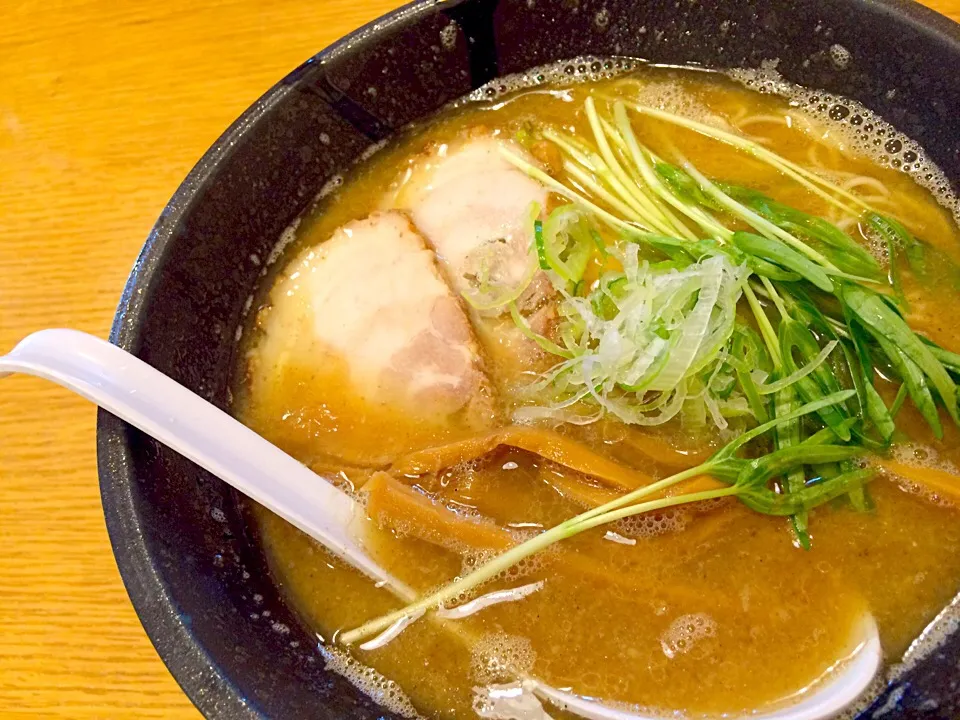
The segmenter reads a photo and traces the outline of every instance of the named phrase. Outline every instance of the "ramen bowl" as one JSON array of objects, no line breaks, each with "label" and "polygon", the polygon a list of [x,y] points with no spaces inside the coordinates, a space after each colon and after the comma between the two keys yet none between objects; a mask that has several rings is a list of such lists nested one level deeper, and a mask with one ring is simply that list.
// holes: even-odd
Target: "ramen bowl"
[{"label": "ramen bowl", "polygon": [[[960,100],[960,26],[914,3],[860,0],[640,3],[623,0],[429,0],[413,3],[349,35],[298,67],[246,111],[200,160],[161,214],[132,272],[118,310],[111,339],[211,402],[228,408],[239,333],[252,296],[284,231],[311,207],[322,187],[351,166],[368,148],[496,78],[569,59],[569,73],[581,72],[577,58],[624,56],[661,64],[729,68],[774,67],[787,81],[857,100],[922,145],[956,187],[960,179],[960,138],[955,129]],[[99,471],[106,520],[121,574],[143,625],[169,669],[198,708],[209,718],[361,718],[390,714],[326,667],[315,637],[287,603],[268,568],[244,505],[226,485],[170,450],[103,411],[98,422]],[[960,639],[952,609],[947,607],[928,632],[944,639],[936,647],[918,643],[862,717],[956,717],[960,712]]]}]

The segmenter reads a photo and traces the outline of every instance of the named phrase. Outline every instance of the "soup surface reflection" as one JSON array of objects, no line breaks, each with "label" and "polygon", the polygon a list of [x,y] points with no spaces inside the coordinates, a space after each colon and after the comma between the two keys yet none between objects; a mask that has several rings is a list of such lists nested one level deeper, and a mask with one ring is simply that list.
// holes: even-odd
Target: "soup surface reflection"
[{"label": "soup surface reflection", "polygon": [[[722,358],[699,391],[692,378],[673,418],[654,426],[623,421],[638,406],[625,381],[610,382],[608,396],[560,388],[549,374],[571,356],[550,351],[588,342],[563,305],[630,263],[629,244],[663,277],[693,267],[672,262],[601,217],[583,233],[597,242],[581,270],[574,241],[552,254],[536,233],[552,233],[549,214],[576,199],[557,190],[562,185],[619,219],[652,205],[665,226],[647,231],[659,237],[674,227],[683,242],[723,236],[678,207],[699,203],[732,230],[763,235],[766,228],[674,184],[678,203],[623,187],[597,142],[585,102],[594,99],[603,123],[614,124],[616,99],[655,107],[746,138],[823,177],[864,204],[898,221],[929,250],[927,266],[903,263],[888,287],[889,248],[869,225],[756,155],[656,116],[633,112],[628,120],[649,158],[775,198],[776,202],[831,223],[878,259],[886,294],[897,298],[909,326],[947,351],[960,351],[960,299],[954,262],[960,248],[955,220],[907,173],[878,163],[852,146],[849,135],[776,97],[758,94],[720,75],[645,67],[627,76],[559,87],[538,86],[445,112],[376,152],[319,202],[269,274],[244,336],[233,410],[249,426],[358,498],[364,511],[355,524],[378,561],[420,594],[435,590],[530,537],[646,483],[691,467],[758,422],[745,394],[716,390],[728,367]],[[394,682],[423,717],[474,717],[478,691],[525,673],[576,694],[663,713],[734,714],[787,702],[847,656],[864,613],[875,617],[887,661],[893,662],[960,588],[960,523],[953,500],[960,495],[960,435],[936,390],[929,390],[943,433],[938,440],[920,394],[897,392],[909,367],[874,360],[868,374],[886,408],[899,404],[891,451],[864,429],[865,456],[807,466],[801,487],[864,465],[879,470],[872,482],[790,517],[767,514],[729,497],[659,509],[592,529],[551,546],[445,607],[500,589],[538,584],[523,598],[492,605],[459,620],[438,620],[431,612],[376,649],[337,648],[334,637],[404,605],[271,513],[254,508],[270,566],[295,607],[336,654],[345,653]],[[773,278],[736,276],[775,324],[782,313],[768,288],[805,284],[787,258]],[[842,364],[840,329],[832,354],[796,384],[795,408],[821,371],[834,374],[839,387],[854,387]],[[738,295],[735,321],[764,336],[746,297]],[[504,160],[502,146],[560,184],[556,188]],[[760,389],[790,372],[757,366],[744,371]],[[607,143],[626,171],[632,150],[614,128]],[[826,416],[813,414],[796,430],[806,438],[827,426]],[[770,433],[746,453],[760,456],[786,441]],[[792,492],[787,472],[770,479],[772,494]],[[726,486],[708,478],[694,478],[688,492]],[[681,333],[664,361],[678,358],[690,336]],[[705,287],[678,311],[688,320]],[[524,291],[498,306],[503,287]],[[760,396],[772,414],[779,391]],[[577,154],[595,172],[577,175]],[[816,333],[819,350],[832,336]],[[416,465],[408,454],[427,450]]]}]

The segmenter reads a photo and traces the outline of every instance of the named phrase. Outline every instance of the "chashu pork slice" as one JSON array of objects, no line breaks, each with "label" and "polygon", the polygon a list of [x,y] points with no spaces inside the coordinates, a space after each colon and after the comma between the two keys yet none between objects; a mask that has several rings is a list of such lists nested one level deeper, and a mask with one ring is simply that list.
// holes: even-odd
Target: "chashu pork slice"
[{"label": "chashu pork slice", "polygon": [[260,364],[252,372],[274,384],[260,390],[259,397],[280,396],[280,404],[274,403],[271,416],[281,415],[286,424],[271,429],[292,448],[322,447],[327,455],[357,462],[389,461],[396,454],[462,432],[488,428],[495,420],[496,408],[474,332],[458,299],[439,272],[434,255],[403,213],[390,210],[345,224],[329,240],[302,252],[285,270],[271,292],[270,305],[259,325],[263,338],[255,355]]},{"label": "chashu pork slice", "polygon": [[455,145],[441,145],[413,170],[397,198],[398,205],[408,209],[414,223],[434,249],[447,270],[455,289],[461,293],[468,291],[481,264],[486,263],[494,267],[504,285],[516,285],[522,281],[531,264],[531,210],[534,204],[542,210],[546,208],[547,190],[538,182],[519,170],[502,156],[501,147],[525,157],[524,150],[515,144],[489,136],[479,136]]},{"label": "chashu pork slice", "polygon": [[[536,163],[518,144],[477,132],[459,142],[434,148],[413,165],[393,202],[406,210],[436,253],[455,290],[462,295],[471,295],[479,276],[489,277],[501,287],[512,288],[529,281],[524,292],[517,299],[517,306],[530,328],[549,337],[556,321],[556,293],[546,275],[537,269],[533,247],[531,211],[539,206],[541,218],[547,208],[548,190],[509,162],[502,154],[502,148]],[[555,360],[517,328],[504,305],[480,311],[476,326],[493,366],[500,393],[511,394],[521,386],[524,374],[547,369]]]}]

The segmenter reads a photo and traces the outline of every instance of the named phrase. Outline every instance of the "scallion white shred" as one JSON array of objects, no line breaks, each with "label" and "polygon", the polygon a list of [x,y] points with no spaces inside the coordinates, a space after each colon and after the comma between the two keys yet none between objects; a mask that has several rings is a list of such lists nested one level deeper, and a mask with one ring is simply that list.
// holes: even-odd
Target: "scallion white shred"
[{"label": "scallion white shred", "polygon": [[725,348],[733,332],[736,306],[748,273],[745,267],[736,266],[724,255],[711,256],[681,270],[655,267],[640,258],[638,245],[627,242],[616,248],[624,273],[604,278],[587,298],[565,295],[561,301],[561,317],[574,330],[572,356],[555,366],[536,390],[552,389],[555,397],[553,403],[525,413],[548,418],[552,410],[565,417],[572,399],[589,399],[624,422],[640,425],[656,425],[669,421],[689,403],[702,404],[701,416],[708,414],[721,429],[726,427],[721,400],[715,396],[711,385],[726,357]]}]

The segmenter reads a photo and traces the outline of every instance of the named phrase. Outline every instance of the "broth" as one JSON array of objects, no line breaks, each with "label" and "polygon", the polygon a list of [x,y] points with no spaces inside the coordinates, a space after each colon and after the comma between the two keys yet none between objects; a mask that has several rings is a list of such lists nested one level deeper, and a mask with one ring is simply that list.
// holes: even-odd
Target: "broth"
[{"label": "broth", "polygon": [[[801,549],[787,519],[756,513],[731,498],[658,511],[585,532],[534,557],[481,591],[544,581],[540,589],[520,601],[493,605],[455,624],[423,618],[377,650],[349,649],[356,659],[397,683],[420,714],[430,717],[473,717],[476,687],[505,682],[518,670],[583,695],[662,713],[735,714],[782,703],[810,685],[850,652],[854,629],[865,611],[875,617],[886,658],[893,662],[960,587],[960,523],[948,493],[884,474],[870,484],[871,510],[860,511],[841,498],[811,511],[809,551]],[[421,593],[441,586],[502,550],[621,492],[531,452],[504,446],[443,471],[387,480],[375,473],[407,452],[470,438],[504,424],[514,410],[530,404],[521,388],[553,363],[518,331],[509,314],[470,313],[489,387],[481,382],[466,405],[443,399],[406,406],[385,388],[358,379],[355,359],[314,336],[305,275],[319,268],[311,253],[344,226],[372,213],[399,207],[417,218],[418,183],[430,183],[430,165],[473,138],[513,138],[533,124],[561,127],[575,137],[590,137],[582,104],[589,93],[635,97],[683,115],[746,133],[789,160],[817,170],[887,210],[947,258],[958,258],[958,232],[951,216],[910,175],[853,152],[831,127],[775,97],[757,94],[718,74],[644,67],[629,76],[571,85],[526,88],[491,100],[465,103],[413,129],[357,166],[301,225],[265,282],[258,309],[245,333],[233,410],[254,430],[362,499],[368,512],[356,522],[366,544],[387,569]],[[391,594],[335,560],[314,542],[270,513],[255,507],[263,545],[278,581],[304,619],[326,641],[400,605]],[[609,417],[584,425],[561,424],[555,431],[606,458],[659,479],[695,463],[743,427],[695,429],[681,416],[657,428],[632,428]],[[707,137],[648,117],[631,121],[645,143],[667,158],[676,146],[704,175],[759,190],[786,205],[843,224],[834,206],[763,162]],[[902,278],[910,325],[949,350],[960,351],[960,300],[947,270]],[[915,442],[921,453],[951,471],[960,461],[960,433],[945,419],[943,440],[937,440],[909,400],[897,416],[898,443]],[[366,294],[387,293],[384,276],[361,266],[353,280]],[[559,166],[557,155],[531,148],[547,168]],[[897,386],[880,379],[877,390],[891,403]]]}]

